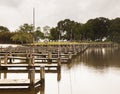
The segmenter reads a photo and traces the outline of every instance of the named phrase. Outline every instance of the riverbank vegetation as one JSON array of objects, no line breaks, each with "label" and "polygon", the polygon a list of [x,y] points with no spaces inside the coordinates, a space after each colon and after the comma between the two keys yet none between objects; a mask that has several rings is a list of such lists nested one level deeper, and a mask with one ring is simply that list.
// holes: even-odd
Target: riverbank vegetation
[{"label": "riverbank vegetation", "polygon": [[[56,41],[60,40],[65,41],[84,42],[101,42],[105,41],[109,42],[120,43],[120,18],[111,19],[111,20],[107,18],[103,17],[98,17],[100,18],[96,18],[88,20],[87,22],[83,24],[83,23],[73,21],[69,19],[62,20],[58,22],[56,27],[52,27],[50,30],[50,32],[49,36],[47,36],[47,39],[50,41]],[[21,25],[18,29],[14,31],[10,31],[7,27],[1,26],[0,27],[0,43],[14,43],[23,44],[37,42],[41,39],[45,39],[46,37],[45,35],[44,37],[44,32],[41,32],[41,31],[40,27],[33,28],[35,27],[31,24],[24,23],[26,24]]]}]

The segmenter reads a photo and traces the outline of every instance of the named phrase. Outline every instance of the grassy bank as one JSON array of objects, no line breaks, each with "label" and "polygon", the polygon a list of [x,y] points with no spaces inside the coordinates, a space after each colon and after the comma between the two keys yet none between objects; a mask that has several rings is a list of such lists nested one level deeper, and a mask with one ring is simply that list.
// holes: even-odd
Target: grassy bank
[{"label": "grassy bank", "polygon": [[[36,45],[68,45],[81,44],[114,44],[111,42],[37,42],[33,44]],[[32,43],[31,45],[33,45]]]}]

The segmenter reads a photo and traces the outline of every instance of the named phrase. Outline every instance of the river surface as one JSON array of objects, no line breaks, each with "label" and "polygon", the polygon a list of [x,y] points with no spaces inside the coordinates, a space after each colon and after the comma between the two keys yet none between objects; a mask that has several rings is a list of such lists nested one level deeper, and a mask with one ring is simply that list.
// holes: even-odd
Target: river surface
[{"label": "river surface", "polygon": [[[57,80],[58,73],[46,73],[45,76],[45,88],[43,92],[42,93],[38,92],[37,94],[120,94],[120,48],[88,48],[84,53],[79,55],[75,58],[73,59],[71,63],[62,65],[61,70],[61,75],[59,74],[61,77],[60,81]],[[7,77],[7,79],[23,79],[28,77],[28,75],[26,74],[9,74],[8,72]],[[5,91],[7,92],[0,92],[0,94],[26,94],[28,93],[19,91],[17,93],[13,91],[14,92],[9,92]],[[2,72],[1,77],[1,79],[4,79],[4,75]],[[39,78],[39,74],[36,74],[35,78]],[[29,93],[27,94],[32,94],[33,93]]]}]

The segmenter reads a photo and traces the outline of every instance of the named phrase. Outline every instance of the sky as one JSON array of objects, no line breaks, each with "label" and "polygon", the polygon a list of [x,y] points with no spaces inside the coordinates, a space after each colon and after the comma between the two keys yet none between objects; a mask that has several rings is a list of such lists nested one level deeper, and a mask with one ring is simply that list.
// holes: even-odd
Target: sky
[{"label": "sky", "polygon": [[33,8],[35,8],[35,26],[38,27],[38,26],[43,27],[47,25],[51,27],[55,27],[60,20],[68,19],[73,20],[77,22],[84,23],[90,19],[93,19],[97,17],[105,17],[111,19],[113,19],[120,16],[120,0],[0,0],[0,26],[4,26],[8,28],[9,30],[14,31],[19,28],[19,26],[23,25],[25,23],[32,24],[33,22]]}]

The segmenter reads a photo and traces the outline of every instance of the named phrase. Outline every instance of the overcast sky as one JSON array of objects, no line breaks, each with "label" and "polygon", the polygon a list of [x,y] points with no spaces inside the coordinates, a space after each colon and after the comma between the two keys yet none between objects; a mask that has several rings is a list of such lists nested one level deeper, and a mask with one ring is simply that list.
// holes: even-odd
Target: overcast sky
[{"label": "overcast sky", "polygon": [[44,27],[43,26],[47,25],[51,27],[52,27],[56,26],[57,22],[64,19],[68,18],[75,21],[79,22],[84,23],[88,20],[92,18],[101,17],[106,17],[112,19],[120,16],[120,0],[0,0],[0,25],[8,27],[9,29],[13,31],[17,29],[21,25],[25,23],[27,23],[32,24],[33,16],[32,17],[33,6],[35,9],[36,17],[35,15],[36,22],[35,20],[36,26]]}]

